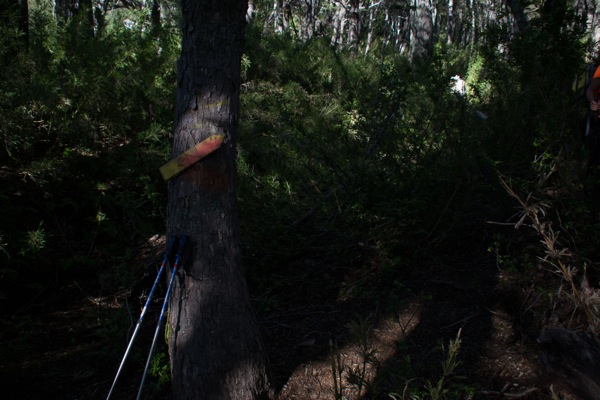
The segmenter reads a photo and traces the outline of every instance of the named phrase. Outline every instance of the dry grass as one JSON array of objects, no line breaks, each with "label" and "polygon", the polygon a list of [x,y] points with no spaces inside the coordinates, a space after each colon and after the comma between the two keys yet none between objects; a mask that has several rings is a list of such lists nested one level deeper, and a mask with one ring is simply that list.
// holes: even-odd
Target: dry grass
[{"label": "dry grass", "polygon": [[577,267],[576,263],[578,258],[571,251],[560,239],[562,233],[555,229],[547,214],[551,208],[549,203],[536,199],[531,193],[524,199],[516,193],[506,180],[500,179],[507,192],[519,203],[521,215],[514,228],[519,228],[526,225],[534,229],[540,239],[544,253],[543,257],[539,257],[540,263],[547,271],[561,278],[558,286],[555,306],[555,310],[561,309],[561,314],[567,313],[566,320],[564,315],[553,319],[565,321],[568,328],[586,328],[596,335],[600,332],[600,291],[590,286],[587,278],[585,262]]}]

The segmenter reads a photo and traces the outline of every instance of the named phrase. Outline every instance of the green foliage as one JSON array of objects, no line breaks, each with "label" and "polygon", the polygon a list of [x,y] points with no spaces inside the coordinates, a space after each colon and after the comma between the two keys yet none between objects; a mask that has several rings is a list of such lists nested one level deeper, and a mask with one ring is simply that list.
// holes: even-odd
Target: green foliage
[{"label": "green foliage", "polygon": [[438,380],[434,381],[428,380],[419,385],[417,379],[412,379],[407,382],[401,393],[390,393],[389,398],[396,400],[418,400],[473,399],[476,391],[474,387],[464,385],[459,383],[460,377],[456,375],[456,370],[460,364],[458,357],[460,352],[461,340],[461,331],[459,330],[455,339],[449,341],[448,347],[442,346],[442,350],[444,357],[441,364],[442,372]]},{"label": "green foliage", "polygon": [[[242,66],[243,78],[238,149],[239,195],[245,261],[253,294],[259,293],[260,311],[271,312],[293,296],[309,295],[312,300],[330,291],[343,300],[392,298],[407,290],[402,275],[430,265],[435,251],[460,253],[463,246],[491,248],[506,271],[521,269],[526,260],[503,252],[503,235],[490,240],[483,222],[504,219],[514,211],[498,181],[497,172],[512,176],[518,191],[539,180],[547,184],[535,195],[556,194],[557,220],[569,230],[586,255],[595,256],[597,223],[588,221],[598,210],[596,197],[578,198],[582,186],[598,191],[600,181],[592,174],[582,183],[578,136],[573,126],[573,105],[567,92],[583,58],[584,43],[579,23],[567,9],[558,14],[532,20],[531,30],[512,39],[501,26],[489,32],[483,49],[455,49],[440,40],[431,58],[414,62],[388,49],[355,58],[331,49],[327,40],[300,41],[285,35],[265,36],[261,26],[250,23]],[[119,11],[108,15],[102,27],[92,27],[84,13],[57,25],[48,8],[32,7],[28,48],[14,23],[0,24],[0,184],[0,298],[13,303],[69,279],[110,267],[110,284],[128,286],[133,279],[129,262],[134,256],[131,249],[139,241],[164,230],[166,191],[157,169],[169,156],[179,35],[171,26],[154,31],[147,11]],[[331,370],[336,378],[336,397],[341,397],[346,383],[361,391],[369,386],[364,373],[374,358],[369,336],[370,322],[358,320],[349,325],[364,362],[355,368],[346,368],[334,351]],[[408,386],[401,398],[462,398],[472,395],[472,388],[449,380],[458,365],[459,337],[448,346],[441,379]],[[322,282],[315,282],[311,260],[326,260],[336,265]],[[169,367],[163,353],[155,356],[151,373],[166,385]],[[452,77],[458,75],[467,82],[466,95],[451,91]],[[107,336],[118,330],[114,321],[100,333]],[[308,292],[308,282],[323,290]]]},{"label": "green foliage", "polygon": [[22,254],[26,254],[30,252],[34,253],[38,253],[46,248],[46,241],[47,233],[43,228],[43,224],[41,221],[37,229],[28,231],[26,233],[25,245],[22,251]]},{"label": "green foliage", "polygon": [[165,26],[158,33],[147,29],[150,15],[130,12],[126,17],[133,22],[129,28],[123,24],[124,15],[110,15],[102,29],[93,30],[84,12],[61,24],[57,24],[45,3],[39,3],[30,9],[30,31],[28,48],[20,48],[16,56],[9,56],[16,42],[9,32],[10,26],[1,26],[0,55],[3,73],[0,79],[0,176],[3,188],[0,204],[1,255],[10,257],[10,266],[2,265],[0,293],[14,295],[12,287],[16,289],[22,284],[32,288],[32,280],[45,289],[53,277],[76,271],[82,271],[106,258],[114,259],[117,254],[125,255],[127,247],[138,240],[163,230],[164,220],[165,187],[157,168],[168,158],[174,105],[175,61],[179,51],[177,30]]},{"label": "green foliage", "polygon": [[377,367],[379,363],[376,357],[377,350],[372,342],[372,333],[373,327],[371,318],[358,317],[359,319],[351,321],[347,326],[350,335],[357,344],[357,348],[358,362],[352,362],[350,366],[345,362],[336,344],[330,342],[331,352],[330,356],[331,368],[331,372],[334,385],[334,398],[341,400],[353,397],[352,395],[360,395],[366,392],[371,392],[369,389],[370,383],[368,375]]},{"label": "green foliage", "polygon": [[170,368],[168,360],[168,356],[163,352],[159,352],[161,353],[154,354],[152,358],[149,371],[149,375],[156,378],[156,382],[159,387],[162,387],[170,383],[171,379],[170,372]]},{"label": "green foliage", "polygon": [[[522,211],[510,219],[517,226],[526,225],[533,228],[542,240],[531,236],[531,231],[523,229],[498,236],[491,250],[496,254],[499,267],[514,277],[526,276],[532,280],[530,271],[547,269],[544,263],[552,260],[550,264],[562,277],[561,283],[551,283],[549,279],[533,276],[536,294],[551,302],[549,293],[558,293],[555,298],[560,298],[571,289],[573,293],[568,301],[574,303],[573,308],[587,312],[581,319],[593,329],[597,329],[597,318],[589,310],[596,297],[593,293],[579,288],[578,284],[587,289],[587,277],[597,274],[596,258],[598,242],[594,233],[598,224],[596,173],[593,167],[585,171],[586,153],[582,152],[581,111],[581,102],[572,91],[572,79],[586,70],[585,37],[579,22],[570,9],[552,9],[560,14],[548,16],[541,10],[538,18],[531,20],[531,29],[511,40],[499,29],[488,32],[488,44],[482,51],[484,80],[492,87],[485,108],[489,118],[490,136],[483,144],[485,151],[503,175],[508,191]],[[545,307],[532,311],[538,315],[538,324],[548,323],[548,317],[541,316],[553,306]],[[562,258],[565,254],[569,254],[569,262]],[[579,256],[588,257],[585,262],[579,260]],[[517,248],[508,244],[521,243]]]},{"label": "green foliage", "polygon": [[[287,36],[261,37],[251,26],[245,60],[239,150],[240,183],[239,190],[246,260],[252,289],[259,294],[263,311],[269,311],[289,299],[291,290],[298,294],[312,277],[297,260],[310,257],[331,259],[344,266],[345,282],[338,295],[342,300],[375,299],[385,286],[386,301],[402,288],[402,274],[429,266],[433,254],[456,254],[479,247],[493,250],[506,273],[533,268],[529,258],[504,253],[506,237],[499,236],[490,248],[495,228],[484,222],[507,220],[514,209],[498,180],[499,171],[523,185],[552,176],[552,193],[572,193],[561,198],[573,219],[589,217],[588,208],[574,197],[581,192],[576,171],[583,159],[576,151],[580,140],[573,124],[573,100],[568,90],[583,58],[582,35],[573,19],[542,19],[532,21],[530,31],[511,39],[501,27],[488,33],[483,49],[458,50],[441,43],[435,46],[433,58],[413,63],[398,55],[384,53],[379,60],[366,55],[352,58],[333,52],[323,40],[300,42]],[[451,379],[457,366],[459,337],[448,349],[440,380],[411,381],[396,398],[474,398],[475,387]],[[360,369],[346,370],[335,347],[330,360],[336,398],[342,398],[348,383],[365,388]],[[467,92],[463,96],[450,90],[455,74],[466,80]],[[382,370],[377,373],[382,377],[396,373]],[[590,230],[587,240],[596,242]],[[411,372],[401,371],[408,380]],[[567,222],[561,213],[560,224]]]},{"label": "green foliage", "polygon": [[[381,59],[366,57],[349,58],[335,52],[323,41],[299,42],[284,36],[260,38],[251,27],[244,64],[246,68],[242,94],[241,132],[239,142],[240,200],[248,266],[258,269],[249,276],[256,278],[262,294],[284,286],[271,280],[263,268],[269,265],[287,265],[308,253],[316,257],[354,257],[350,263],[359,262],[361,255],[356,243],[375,243],[381,257],[402,258],[406,256],[419,265],[431,246],[439,246],[457,232],[473,232],[471,214],[497,193],[494,167],[482,148],[487,127],[466,97],[450,92],[451,76],[465,73],[471,68],[464,54],[441,46],[434,59],[416,65],[397,54],[387,54]],[[482,66],[479,58],[470,78],[474,87]]]},{"label": "green foliage", "polygon": [[549,18],[541,9],[538,18],[531,20],[531,29],[512,39],[507,37],[500,27],[488,32],[488,43],[483,49],[486,80],[492,86],[488,112],[493,133],[486,145],[488,154],[493,158],[502,162],[501,170],[509,174],[519,171],[524,172],[545,154],[552,158],[566,150],[569,157],[573,157],[579,137],[575,134],[574,99],[569,95],[573,79],[584,67],[584,34],[571,9],[561,10],[561,18]]}]

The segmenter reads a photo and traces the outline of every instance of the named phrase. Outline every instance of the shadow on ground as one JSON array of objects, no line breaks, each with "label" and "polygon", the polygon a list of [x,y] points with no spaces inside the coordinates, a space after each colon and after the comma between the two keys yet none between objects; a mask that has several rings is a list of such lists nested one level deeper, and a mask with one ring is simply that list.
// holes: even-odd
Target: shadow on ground
[{"label": "shadow on ground", "polygon": [[[465,379],[453,379],[454,389],[477,393],[476,398],[488,398],[482,394],[523,393],[538,384],[534,339],[536,335],[526,308],[528,294],[508,280],[489,253],[475,247],[472,252],[433,257],[428,265],[383,273],[375,268],[367,274],[326,259],[303,259],[292,264],[279,273],[287,274],[287,283],[270,296],[278,301],[268,301],[258,293],[252,293],[259,323],[270,358],[274,382],[282,399],[333,399],[336,392],[351,398],[389,398],[388,393],[400,393],[405,389],[422,390],[428,381],[436,384],[442,374],[443,348],[461,332],[460,364],[455,373]],[[156,262],[147,264],[160,250],[155,249],[151,258],[147,252],[137,268],[148,274],[131,293],[102,295],[98,270],[63,283],[59,294],[52,300],[32,304],[30,308],[4,315],[2,327],[2,346],[1,385],[22,400],[44,399],[81,400],[105,398],[127,343],[127,332],[138,318],[137,312],[143,304],[143,295],[150,286]],[[115,392],[115,400],[135,397],[161,300],[158,296]],[[147,379],[146,399],[170,399],[169,385],[158,386],[156,375]],[[166,352],[165,345],[160,345],[156,353]],[[367,352],[372,358],[365,362]]]}]

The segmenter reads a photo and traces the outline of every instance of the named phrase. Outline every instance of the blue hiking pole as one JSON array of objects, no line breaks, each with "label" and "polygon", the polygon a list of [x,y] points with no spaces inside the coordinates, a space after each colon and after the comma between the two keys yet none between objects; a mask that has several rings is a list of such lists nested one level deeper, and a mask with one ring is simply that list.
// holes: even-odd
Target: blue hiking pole
[{"label": "blue hiking pole", "polygon": [[148,371],[156,341],[159,334],[162,323],[162,320],[167,307],[169,298],[178,267],[185,253],[185,248],[188,237],[187,235],[181,235],[179,242],[179,246],[173,267],[167,291],[164,300],[159,318],[150,350],[137,396],[136,400],[140,400],[146,376]]},{"label": "blue hiking pole", "polygon": [[109,400],[111,396],[131,348],[138,331],[143,321],[146,312],[149,306],[155,290],[158,285],[166,264],[171,256],[178,238],[173,236],[168,240],[167,247],[165,254],[156,278],[143,308],[125,352],[109,392],[106,399]]}]

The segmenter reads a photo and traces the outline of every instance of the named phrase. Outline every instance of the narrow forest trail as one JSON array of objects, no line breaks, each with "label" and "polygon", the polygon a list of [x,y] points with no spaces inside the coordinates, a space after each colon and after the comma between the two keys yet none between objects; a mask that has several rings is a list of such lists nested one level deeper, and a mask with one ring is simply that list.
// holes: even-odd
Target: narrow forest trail
[{"label": "narrow forest trail", "polygon": [[[442,375],[442,362],[449,343],[460,334],[459,364],[448,383],[457,398],[467,398],[470,392],[474,399],[503,398],[502,394],[531,399],[550,398],[548,390],[541,381],[535,345],[536,333],[528,307],[531,303],[530,293],[522,289],[496,266],[494,259],[488,254],[471,254],[434,266],[429,272],[407,274],[404,278],[405,291],[392,293],[387,301],[384,292],[377,304],[359,301],[312,304],[308,298],[305,307],[295,307],[265,319],[263,325],[269,346],[278,384],[282,385],[281,399],[333,399],[336,392],[348,399],[371,398],[390,398],[387,394],[396,393],[400,399],[404,389],[423,387],[428,381],[436,385]],[[429,275],[431,270],[438,271],[435,276]]]}]

